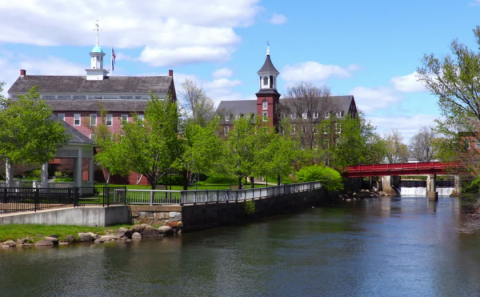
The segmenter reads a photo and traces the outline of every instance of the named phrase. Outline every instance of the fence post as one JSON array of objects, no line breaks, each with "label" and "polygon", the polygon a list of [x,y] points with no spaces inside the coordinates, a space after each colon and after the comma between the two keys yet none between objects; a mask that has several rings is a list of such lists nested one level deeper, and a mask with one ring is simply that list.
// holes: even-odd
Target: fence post
[{"label": "fence post", "polygon": [[150,198],[150,206],[153,206],[154,200],[154,190],[152,189],[153,190],[149,190],[151,191]]},{"label": "fence post", "polygon": [[194,202],[193,200],[194,203],[192,204],[196,205],[196,201],[197,191],[195,191],[194,194]]},{"label": "fence post", "polygon": [[125,204],[123,205],[128,205],[127,200],[127,188],[125,185],[124,190],[124,202]]},{"label": "fence post", "polygon": [[8,193],[7,187],[5,187],[4,190],[4,201],[2,202],[7,203],[8,199],[7,197]]},{"label": "fence post", "polygon": [[72,203],[74,208],[76,207],[75,201],[72,202],[71,195],[71,190],[69,187],[67,190],[67,198],[68,204]]},{"label": "fence post", "polygon": [[34,212],[36,212],[38,207],[39,201],[39,190],[37,187],[35,190],[34,205]]},{"label": "fence post", "polygon": [[109,207],[110,194],[109,196],[110,192],[109,194],[110,191],[109,189],[111,189],[109,187],[106,188],[107,192],[107,196],[106,194],[107,202],[107,207]]},{"label": "fence post", "polygon": [[77,187],[75,187],[74,190],[75,191],[74,196],[74,204],[79,205],[79,188]]},{"label": "fence post", "polygon": [[216,202],[218,205],[219,201],[219,190],[217,190],[217,194],[216,192],[217,196]]}]

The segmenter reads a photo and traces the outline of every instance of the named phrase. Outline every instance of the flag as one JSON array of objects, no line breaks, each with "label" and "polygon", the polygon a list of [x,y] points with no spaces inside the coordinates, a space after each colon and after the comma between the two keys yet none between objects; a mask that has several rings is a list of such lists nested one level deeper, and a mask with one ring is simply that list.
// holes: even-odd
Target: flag
[{"label": "flag", "polygon": [[112,66],[112,73],[114,70],[114,68],[116,56],[114,50],[112,46],[112,59],[111,64],[112,62],[111,68]]}]

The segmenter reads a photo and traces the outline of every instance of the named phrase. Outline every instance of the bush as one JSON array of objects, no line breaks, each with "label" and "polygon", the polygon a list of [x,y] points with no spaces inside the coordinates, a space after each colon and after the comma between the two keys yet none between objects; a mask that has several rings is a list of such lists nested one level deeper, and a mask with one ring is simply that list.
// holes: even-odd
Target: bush
[{"label": "bush", "polygon": [[325,167],[315,164],[315,165],[304,167],[296,173],[297,180],[301,182],[308,182],[319,181],[326,190],[331,191],[337,191],[343,189],[343,185],[342,178],[339,172],[329,167]]},{"label": "bush", "polygon": [[212,184],[229,184],[230,182],[234,183],[238,181],[234,178],[231,178],[227,176],[218,174],[216,174],[208,177],[205,181],[205,183]]},{"label": "bush", "polygon": [[249,200],[251,201],[245,201],[245,215],[248,216],[252,215],[254,214],[256,210],[254,201]]},{"label": "bush", "polygon": [[62,177],[63,175],[63,173],[59,171],[55,171],[54,176],[58,178],[58,177]]},{"label": "bush", "polygon": [[59,177],[55,178],[54,182],[73,182],[73,178],[71,177]]},{"label": "bush", "polygon": [[163,185],[167,185],[165,184],[172,185],[183,185],[184,180],[183,175],[165,175],[159,180],[158,184]]}]

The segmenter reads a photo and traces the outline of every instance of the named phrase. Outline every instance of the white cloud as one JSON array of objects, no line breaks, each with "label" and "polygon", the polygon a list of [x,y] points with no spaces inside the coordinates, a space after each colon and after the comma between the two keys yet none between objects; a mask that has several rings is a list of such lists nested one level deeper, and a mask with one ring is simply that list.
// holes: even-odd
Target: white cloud
[{"label": "white cloud", "polygon": [[400,102],[401,96],[394,89],[387,87],[365,88],[367,87],[356,87],[350,91],[350,94],[354,95],[356,103],[359,109],[367,113],[378,109],[382,109],[390,107],[394,103]]},{"label": "white cloud", "polygon": [[388,133],[390,133],[392,129],[398,129],[404,138],[404,142],[408,143],[411,137],[417,133],[421,127],[425,126],[429,127],[435,125],[434,121],[439,118],[438,116],[421,114],[410,116],[397,116],[383,117],[369,116],[368,118],[372,123],[373,125],[377,127],[377,132],[381,135]]},{"label": "white cloud", "polygon": [[240,38],[235,32],[235,28],[253,25],[255,17],[261,9],[257,4],[260,0],[195,0],[133,1],[123,0],[114,2],[89,0],[68,2],[57,0],[31,1],[16,1],[0,0],[0,9],[8,12],[0,23],[0,42],[29,44],[44,46],[74,45],[79,46],[93,46],[95,41],[93,29],[94,21],[99,17],[102,30],[100,38],[101,45],[113,45],[117,48],[142,48],[141,61],[156,66],[165,66],[204,61],[223,61],[229,58]]},{"label": "white cloud", "polygon": [[287,19],[285,15],[281,14],[274,13],[272,17],[269,21],[272,24],[277,25],[281,25],[286,23],[287,21]]},{"label": "white cloud", "polygon": [[233,71],[227,68],[222,68],[214,71],[212,75],[215,78],[227,78],[232,76],[233,72]]},{"label": "white cloud", "polygon": [[308,82],[323,81],[328,79],[332,77],[341,78],[348,78],[352,76],[351,71],[359,69],[359,65],[351,65],[346,69],[336,65],[325,65],[312,61],[295,64],[291,66],[287,65],[282,69],[281,73],[281,77],[286,81],[291,83],[294,82],[299,82],[303,81]]},{"label": "white cloud", "polygon": [[471,6],[480,6],[480,0],[474,0],[468,4]]},{"label": "white cloud", "polygon": [[418,81],[418,74],[416,71],[412,73],[404,76],[400,76],[394,77],[390,80],[390,83],[392,83],[395,89],[401,92],[406,93],[422,92],[427,91],[427,90],[424,83],[420,81]]}]

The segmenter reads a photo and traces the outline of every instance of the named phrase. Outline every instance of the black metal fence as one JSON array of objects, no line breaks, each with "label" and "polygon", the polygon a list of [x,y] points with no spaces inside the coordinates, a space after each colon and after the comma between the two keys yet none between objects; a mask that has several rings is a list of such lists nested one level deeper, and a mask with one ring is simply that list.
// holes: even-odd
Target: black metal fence
[{"label": "black metal fence", "polygon": [[33,211],[35,212],[41,210],[71,206],[75,207],[93,205],[108,207],[114,205],[126,205],[126,187],[92,187],[52,188],[28,188],[4,187],[0,189],[0,214]]}]

